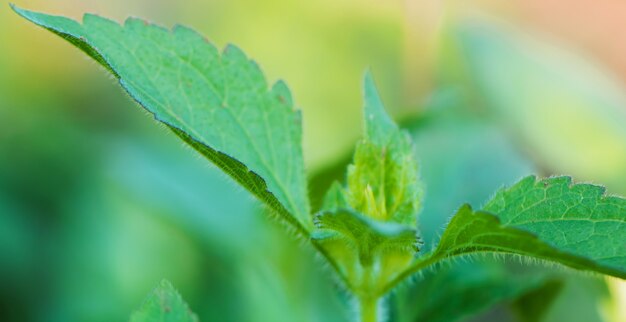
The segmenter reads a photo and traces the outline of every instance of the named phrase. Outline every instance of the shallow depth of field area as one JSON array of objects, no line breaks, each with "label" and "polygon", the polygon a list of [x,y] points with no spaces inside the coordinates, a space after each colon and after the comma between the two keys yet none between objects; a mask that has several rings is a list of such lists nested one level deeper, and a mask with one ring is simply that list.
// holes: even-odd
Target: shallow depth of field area
[{"label": "shallow depth of field area", "polygon": [[[219,49],[233,43],[260,65],[270,84],[281,78],[288,84],[296,107],[302,111],[302,147],[312,214],[323,207],[325,193],[335,181],[345,182],[345,167],[353,162],[355,145],[363,136],[364,78],[373,77],[388,114],[408,134],[416,157],[419,186],[411,187],[421,199],[417,217],[420,253],[432,252],[449,221],[463,203],[480,210],[498,189],[510,186],[527,176],[572,176],[577,183],[603,184],[610,195],[626,196],[626,41],[620,36],[626,25],[626,6],[609,0],[477,2],[393,0],[248,1],[242,0],[172,1],[14,0],[19,7],[81,20],[83,13],[93,13],[122,22],[131,15],[169,27],[179,23],[197,30]],[[93,322],[126,321],[154,287],[170,281],[202,322],[356,321],[358,305],[324,258],[272,216],[262,203],[139,108],[104,68],[56,36],[17,16],[5,1],[0,4],[0,266],[0,320],[32,322]],[[626,282],[618,278],[573,269],[524,256],[482,254],[455,258],[420,271],[384,297],[378,321],[401,322],[436,321],[617,322],[626,320]],[[621,228],[610,238],[624,242],[610,245],[623,249],[626,239]]]}]

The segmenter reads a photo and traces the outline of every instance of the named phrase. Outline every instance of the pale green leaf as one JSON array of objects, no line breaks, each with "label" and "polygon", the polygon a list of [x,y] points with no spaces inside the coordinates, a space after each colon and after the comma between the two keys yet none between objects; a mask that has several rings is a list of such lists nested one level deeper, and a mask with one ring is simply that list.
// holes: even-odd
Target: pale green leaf
[{"label": "pale green leaf", "polygon": [[284,219],[295,225],[302,232],[311,225],[301,144],[301,115],[294,108],[290,93],[284,83],[278,82],[270,88],[258,66],[246,57],[242,51],[230,44],[221,53],[202,36],[187,27],[176,26],[171,31],[135,18],[128,19],[123,26],[95,15],[85,15],[82,24],[66,18],[27,11],[14,7],[15,11],[32,22],[56,33],[84,51],[113,73],[124,89],[156,118],[278,213]]},{"label": "pale green leaf", "polygon": [[452,219],[443,235],[439,244],[433,255],[436,259],[478,252],[499,252],[524,255],[560,263],[577,269],[594,271],[626,279],[626,199],[605,195],[604,188],[588,184],[572,185],[570,177],[558,177],[539,180],[532,176],[522,180],[511,188],[499,191],[493,199],[484,207],[485,211],[473,211],[469,205],[463,206]]},{"label": "pale green leaf", "polygon": [[365,102],[364,114],[365,122],[365,136],[357,145],[353,163],[348,169],[347,182],[347,198],[351,206],[358,211],[366,215],[379,220],[389,220],[413,226],[421,203],[421,189],[417,174],[417,163],[415,159],[411,142],[408,134],[398,128],[385,112],[371,75],[367,73],[364,80]]},{"label": "pale green leaf", "polygon": [[131,315],[130,322],[198,322],[196,315],[192,313],[180,295],[168,281],[163,280],[152,292],[145,300],[141,307]]}]

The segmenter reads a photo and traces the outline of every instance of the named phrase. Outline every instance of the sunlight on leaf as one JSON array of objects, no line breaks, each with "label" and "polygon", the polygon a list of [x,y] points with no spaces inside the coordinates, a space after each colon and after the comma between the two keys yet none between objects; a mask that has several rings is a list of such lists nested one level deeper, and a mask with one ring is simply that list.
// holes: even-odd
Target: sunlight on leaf
[{"label": "sunlight on leaf", "polygon": [[15,11],[27,19],[59,35],[84,51],[114,74],[124,89],[140,104],[183,139],[277,212],[281,218],[295,225],[300,232],[311,225],[301,144],[301,115],[294,108],[290,92],[282,81],[269,88],[264,76],[258,66],[236,47],[229,44],[221,53],[202,36],[189,28],[178,25],[171,31],[135,18],[129,18],[123,26],[95,15],[85,14],[82,25],[68,18],[32,12],[13,7]]},{"label": "sunlight on leaf", "polygon": [[526,255],[560,263],[578,269],[594,271],[622,278],[626,278],[626,206],[626,199],[606,195],[603,187],[586,184],[572,185],[570,177],[558,177],[538,180],[533,175],[522,180],[511,188],[502,190],[484,207],[485,211],[473,211],[469,205],[463,206],[452,219],[433,255],[439,258],[479,252],[500,252]]}]

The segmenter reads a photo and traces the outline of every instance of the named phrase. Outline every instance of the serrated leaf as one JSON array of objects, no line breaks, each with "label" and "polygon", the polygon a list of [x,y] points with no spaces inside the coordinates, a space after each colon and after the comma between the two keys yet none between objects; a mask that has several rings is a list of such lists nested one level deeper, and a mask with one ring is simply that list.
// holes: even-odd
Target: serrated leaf
[{"label": "serrated leaf", "polygon": [[152,292],[146,299],[139,309],[131,315],[130,322],[198,322],[197,316],[192,313],[180,295],[170,283],[164,279]]},{"label": "serrated leaf", "polygon": [[237,47],[230,45],[221,53],[203,37],[187,27],[177,26],[171,31],[135,18],[129,18],[122,27],[115,22],[93,15],[85,15],[82,24],[67,18],[32,12],[13,7],[16,12],[36,24],[54,32],[81,49],[113,73],[123,87],[134,99],[174,132],[274,210],[284,219],[295,225],[302,232],[311,225],[301,144],[301,115],[294,108],[290,93],[283,82],[278,82],[270,89],[257,64],[250,60]]},{"label": "serrated leaf", "polygon": [[365,134],[363,140],[358,143],[354,157],[353,165],[349,165],[347,179],[347,198],[351,206],[358,211],[373,218],[385,221],[389,220],[413,226],[421,203],[420,196],[420,186],[417,174],[417,163],[414,156],[410,139],[407,133],[400,130],[387,115],[382,104],[371,75],[367,73],[364,80],[365,100],[364,114],[365,122]]},{"label": "serrated leaf", "polygon": [[452,219],[445,231],[433,256],[441,258],[479,252],[498,252],[519,254],[556,262],[578,269],[594,271],[626,279],[626,200],[616,197],[606,196],[602,187],[586,184],[572,185],[570,177],[558,177],[539,180],[532,176],[522,180],[511,188],[499,191],[494,198],[485,206],[484,211],[473,211],[469,205],[463,206]]}]

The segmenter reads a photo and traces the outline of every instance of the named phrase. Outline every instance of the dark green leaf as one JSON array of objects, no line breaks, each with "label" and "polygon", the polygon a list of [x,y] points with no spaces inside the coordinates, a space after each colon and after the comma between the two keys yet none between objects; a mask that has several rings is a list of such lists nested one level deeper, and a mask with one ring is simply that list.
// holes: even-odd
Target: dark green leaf
[{"label": "dark green leaf", "polygon": [[[476,315],[487,310],[497,304],[514,301],[518,298],[526,299],[532,294],[536,294],[556,281],[545,274],[515,273],[500,263],[489,260],[482,260],[473,262],[457,262],[450,265],[444,265],[436,270],[424,272],[423,276],[409,287],[400,289],[394,299],[398,309],[398,317],[393,321],[404,322],[446,322],[459,321]],[[542,298],[543,304],[551,304],[550,299]]]},{"label": "dark green leaf", "polygon": [[521,296],[512,303],[512,307],[523,322],[540,322],[544,315],[560,292],[564,285],[563,281],[556,279],[548,280],[541,286]]}]

